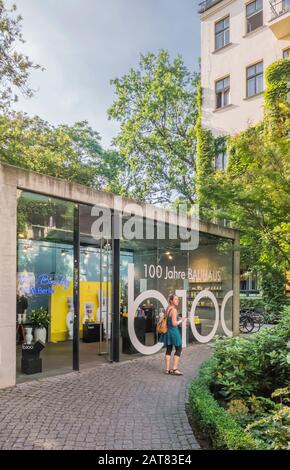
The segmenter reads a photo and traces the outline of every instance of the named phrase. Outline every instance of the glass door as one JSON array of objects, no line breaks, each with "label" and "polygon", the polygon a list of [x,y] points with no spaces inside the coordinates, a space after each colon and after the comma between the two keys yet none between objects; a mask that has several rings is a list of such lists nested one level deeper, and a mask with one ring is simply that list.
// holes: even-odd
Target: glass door
[{"label": "glass door", "polygon": [[111,359],[110,354],[111,335],[112,287],[112,244],[109,238],[94,239],[92,235],[92,226],[96,220],[96,216],[92,215],[92,206],[80,205],[80,279],[79,312],[79,348],[80,368],[86,368]]},{"label": "glass door", "polygon": [[99,319],[101,327],[100,330],[100,338],[98,355],[107,355],[109,360],[111,359],[110,354],[110,350],[111,334],[112,330],[111,326],[112,322],[112,249],[111,240],[107,239],[102,239],[100,242],[100,255],[99,259],[100,265],[100,277],[99,300]]}]

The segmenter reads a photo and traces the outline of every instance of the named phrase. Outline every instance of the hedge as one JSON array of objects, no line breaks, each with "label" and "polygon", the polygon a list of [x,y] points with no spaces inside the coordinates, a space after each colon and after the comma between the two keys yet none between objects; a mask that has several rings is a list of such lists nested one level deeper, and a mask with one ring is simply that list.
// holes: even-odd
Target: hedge
[{"label": "hedge", "polygon": [[211,379],[211,366],[213,359],[211,359],[202,366],[198,377],[191,385],[189,391],[189,403],[191,412],[194,420],[200,430],[206,435],[210,437],[212,444],[215,449],[239,450],[259,450],[264,449],[263,443],[253,438],[249,433],[245,432],[232,416],[223,409],[214,398],[210,391],[209,386]]}]

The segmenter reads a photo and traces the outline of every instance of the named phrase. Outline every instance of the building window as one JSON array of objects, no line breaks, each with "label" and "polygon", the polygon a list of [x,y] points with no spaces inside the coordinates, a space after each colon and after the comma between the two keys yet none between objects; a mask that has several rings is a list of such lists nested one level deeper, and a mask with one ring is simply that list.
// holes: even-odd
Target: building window
[{"label": "building window", "polygon": [[284,59],[289,58],[290,58],[290,48],[289,48],[283,51],[283,57]]},{"label": "building window", "polygon": [[224,152],[220,152],[215,155],[215,170],[225,170],[227,163],[227,154],[224,150]]},{"label": "building window", "polygon": [[229,76],[216,82],[215,88],[216,90],[216,109],[222,108],[230,104],[230,78]]},{"label": "building window", "polygon": [[247,68],[247,97],[251,97],[263,92],[263,62],[260,62],[256,64]]},{"label": "building window", "polygon": [[242,294],[247,294],[245,295],[254,294],[258,294],[259,290],[258,281],[257,275],[255,273],[245,270],[241,270],[241,275],[240,280],[241,278],[240,286],[240,290]]},{"label": "building window", "polygon": [[256,0],[246,5],[247,32],[248,33],[249,33],[262,26],[263,24],[263,0]]},{"label": "building window", "polygon": [[229,17],[229,16],[219,21],[215,24],[215,49],[217,50],[222,48],[229,44],[230,40],[229,18]]}]

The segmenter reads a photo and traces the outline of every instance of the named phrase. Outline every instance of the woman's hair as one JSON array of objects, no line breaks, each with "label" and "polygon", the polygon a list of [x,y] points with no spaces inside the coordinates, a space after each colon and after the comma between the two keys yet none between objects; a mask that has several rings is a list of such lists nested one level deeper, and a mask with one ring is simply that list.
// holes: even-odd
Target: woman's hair
[{"label": "woman's hair", "polygon": [[168,303],[172,303],[174,298],[175,296],[176,298],[176,294],[170,294],[168,298]]}]

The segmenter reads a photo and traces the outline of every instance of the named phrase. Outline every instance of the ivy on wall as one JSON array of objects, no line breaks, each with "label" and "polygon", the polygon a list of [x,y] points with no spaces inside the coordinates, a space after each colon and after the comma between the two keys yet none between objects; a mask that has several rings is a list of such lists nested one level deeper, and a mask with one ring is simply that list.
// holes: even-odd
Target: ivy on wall
[{"label": "ivy on wall", "polygon": [[268,66],[265,74],[266,86],[264,110],[265,108],[265,132],[271,135],[273,134],[282,138],[284,137],[288,137],[288,132],[290,129],[290,59],[282,59]]},{"label": "ivy on wall", "polygon": [[[261,276],[263,296],[270,310],[279,313],[285,300],[285,270],[289,270],[290,248],[290,217],[289,213],[290,199],[290,147],[289,143],[290,117],[290,59],[283,59],[270,65],[266,71],[265,111],[263,121],[234,136],[215,138],[209,130],[203,128],[201,117],[202,93],[201,86],[198,93],[199,103],[199,116],[196,126],[197,148],[197,194],[201,216],[205,219],[217,222],[224,218],[230,221],[232,226],[241,232],[241,258],[244,263]],[[228,163],[226,171],[214,171],[214,160],[217,153],[227,147]]]},{"label": "ivy on wall", "polygon": [[196,189],[197,201],[200,207],[200,211],[201,217],[205,220],[216,220],[217,218],[218,209],[216,204],[212,205],[212,197],[207,197],[211,194],[215,187],[215,158],[218,153],[226,151],[226,136],[215,137],[210,130],[203,127],[202,122],[202,88],[200,82],[197,88],[198,114],[197,120],[195,128],[197,145],[196,172]]}]

